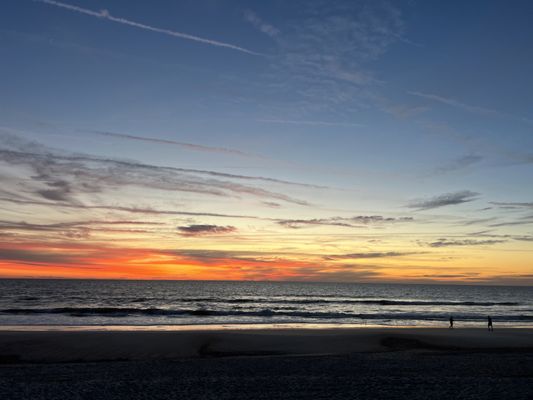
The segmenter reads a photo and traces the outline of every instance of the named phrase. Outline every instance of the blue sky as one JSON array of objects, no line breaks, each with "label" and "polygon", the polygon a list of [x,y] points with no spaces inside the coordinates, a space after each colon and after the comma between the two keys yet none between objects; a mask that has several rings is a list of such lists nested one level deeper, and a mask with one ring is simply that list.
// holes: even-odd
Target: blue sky
[{"label": "blue sky", "polygon": [[[177,194],[155,179],[130,170],[134,183],[110,179],[117,189],[90,192],[87,182],[72,184],[79,177],[54,169],[55,182],[24,155],[20,159],[4,158],[3,176],[9,193],[44,193],[47,201],[67,202],[67,195],[57,193],[58,179],[69,182],[68,201],[86,205],[131,203],[131,197],[119,185],[163,191],[141,195],[141,204],[235,214],[244,211],[274,219],[289,217],[313,220],[344,214],[414,217],[421,223],[402,232],[413,235],[403,245],[416,247],[419,233],[429,231],[438,239],[453,234],[474,242],[487,239],[469,237],[474,230],[508,241],[510,237],[531,237],[531,223],[495,227],[486,225],[531,220],[533,196],[533,98],[532,3],[528,1],[253,1],[98,1],[6,0],[0,7],[0,91],[0,144],[8,150],[36,148],[37,153],[63,157],[82,154],[161,167],[180,168],[271,179],[252,181],[260,187],[234,189],[230,197],[179,189]],[[25,210],[11,206],[2,220],[30,222]],[[473,220],[471,231],[441,223],[445,218]],[[29,188],[35,175],[53,189]],[[440,206],[425,208],[412,206],[424,201]],[[276,184],[272,179],[309,185]],[[218,182],[215,191],[228,189]]]}]

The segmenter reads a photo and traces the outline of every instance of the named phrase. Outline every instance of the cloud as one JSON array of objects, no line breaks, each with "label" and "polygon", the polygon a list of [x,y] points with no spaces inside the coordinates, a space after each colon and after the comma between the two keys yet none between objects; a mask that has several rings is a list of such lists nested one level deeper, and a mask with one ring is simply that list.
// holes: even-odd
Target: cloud
[{"label": "cloud", "polygon": [[[270,68],[261,87],[266,99],[276,96],[276,101],[270,104],[265,101],[265,113],[272,123],[333,126],[361,126],[348,121],[353,120],[354,110],[363,109],[376,105],[376,88],[381,87],[382,83],[375,75],[371,64],[387,52],[390,47],[401,40],[405,26],[400,10],[391,2],[377,1],[351,2],[303,1],[297,3],[298,13],[290,20],[291,12],[280,33],[273,37],[278,51],[268,58],[270,62]],[[332,120],[321,120],[316,117],[327,114],[334,116]],[[280,102],[280,93],[285,100]],[[249,85],[258,85],[255,81]]]},{"label": "cloud", "polygon": [[[96,194],[112,188],[128,186],[134,186],[167,191],[189,192],[217,196],[232,196],[249,195],[270,200],[279,200],[300,205],[310,205],[306,201],[258,187],[234,182],[232,180],[258,181],[317,188],[313,185],[301,184],[265,177],[255,177],[184,168],[164,167],[137,162],[112,159],[80,154],[71,154],[50,149],[36,147],[34,152],[5,149],[0,149],[0,160],[12,166],[16,165],[30,167],[35,173],[24,182],[26,186],[33,182],[32,192],[47,200],[62,201],[75,203],[77,194],[87,193]],[[24,148],[23,140],[15,146]]]},{"label": "cloud", "polygon": [[326,126],[333,126],[356,127],[360,127],[364,126],[363,124],[343,122],[326,121],[306,120],[294,120],[272,119],[258,119],[257,122],[273,123],[284,124],[303,125]]},{"label": "cloud", "polygon": [[243,262],[249,264],[259,265],[261,266],[279,263],[282,269],[284,263],[289,264],[292,262],[282,258],[281,258],[279,252],[274,255],[272,253],[257,251],[238,251],[232,250],[228,251],[220,250],[198,249],[180,249],[178,250],[169,250],[167,254],[172,254],[182,258],[194,260],[206,265],[216,265],[221,263],[226,263],[229,261],[235,263]]},{"label": "cloud", "polygon": [[477,155],[469,154],[457,158],[442,166],[435,168],[432,175],[439,175],[451,172],[462,170],[482,161],[484,157]]},{"label": "cloud", "polygon": [[233,226],[206,225],[190,225],[186,226],[180,226],[177,228],[181,235],[189,237],[209,235],[217,234],[215,235],[224,234],[234,233],[238,230]]},{"label": "cloud", "polygon": [[312,80],[321,86],[330,84],[332,79],[355,85],[365,85],[374,81],[372,75],[362,65],[376,59],[384,53],[392,43],[396,42],[403,32],[404,26],[399,10],[388,3],[355,4],[324,2],[319,5],[310,3],[300,11],[306,17],[292,25],[281,39],[283,63],[298,76],[307,80]]},{"label": "cloud", "polygon": [[70,221],[47,224],[39,224],[24,222],[0,221],[0,228],[4,230],[17,230],[21,229],[39,231],[45,231],[69,228],[73,227],[102,226],[132,225],[137,226],[154,226],[165,225],[161,222],[143,221],[121,220],[85,220],[81,221]]},{"label": "cloud", "polygon": [[202,43],[214,46],[226,48],[253,55],[263,55],[245,48],[228,43],[200,37],[167,29],[152,26],[113,16],[107,10],[95,11],[80,7],[52,0],[33,0],[35,1],[58,7],[72,11],[122,24],[149,31],[160,33],[171,36]]},{"label": "cloud", "polygon": [[471,233],[470,236],[486,237],[491,238],[502,239],[506,239],[504,240],[510,239],[518,241],[533,241],[533,236],[531,235],[520,235],[502,234],[498,234],[492,233],[491,229],[486,231],[476,232]]},{"label": "cloud", "polygon": [[509,226],[524,225],[533,224],[533,219],[528,220],[512,221],[498,223],[489,225],[489,227],[496,227]]},{"label": "cloud", "polygon": [[385,217],[378,215],[373,215],[367,216],[361,215],[363,216],[341,217],[318,218],[312,219],[284,219],[276,221],[278,224],[289,228],[298,229],[306,226],[323,225],[329,226],[350,227],[356,228],[362,225],[366,225],[390,223],[412,222],[414,219],[411,217]]},{"label": "cloud", "polygon": [[478,276],[480,274],[476,273],[468,273],[466,274],[431,274],[423,275],[420,277],[427,278],[440,278],[438,279],[445,278],[443,279],[449,278],[454,279],[459,278],[463,278],[467,279]]},{"label": "cloud", "polygon": [[325,218],[323,219],[288,219],[280,220],[276,223],[285,227],[296,229],[307,226],[320,225],[332,226],[349,227],[353,227],[353,225],[349,223],[335,220],[330,218]]},{"label": "cloud", "polygon": [[360,269],[355,266],[348,267],[343,270],[337,270],[329,271],[324,269],[313,271],[310,267],[302,271],[300,276],[290,279],[296,281],[314,281],[338,283],[353,282],[378,282],[383,279],[383,276],[377,271],[370,269]]},{"label": "cloud", "polygon": [[508,207],[513,208],[533,208],[533,202],[491,202],[489,203],[504,208]]},{"label": "cloud", "polygon": [[421,254],[414,252],[399,252],[394,251],[390,252],[371,252],[353,253],[337,255],[331,255],[325,256],[325,259],[331,260],[342,259],[361,259],[382,258],[399,257],[408,255]]},{"label": "cloud", "polygon": [[406,222],[411,222],[415,219],[412,217],[385,217],[378,215],[371,215],[369,216],[359,216],[349,217],[348,220],[358,223],[366,224],[383,223]]},{"label": "cloud", "polygon": [[[326,280],[333,280],[342,276],[365,279],[378,275],[372,266],[337,264],[332,268],[325,267],[324,262],[317,259],[316,262],[288,257],[283,257],[278,253],[268,253],[257,251],[227,251],[200,249],[156,249],[137,247],[118,247],[101,243],[73,242],[69,241],[56,241],[52,247],[46,242],[28,241],[20,242],[12,241],[6,251],[0,244],[0,261],[3,255],[7,262],[2,264],[2,273],[11,276],[29,275],[36,276],[86,277],[174,279],[198,279],[198,273],[204,279],[219,279],[222,275],[225,279],[238,280],[321,280],[321,275]],[[51,272],[57,267],[56,272]],[[34,268],[41,266],[46,268]]]},{"label": "cloud", "polygon": [[123,139],[127,139],[137,141],[159,143],[157,144],[173,145],[195,151],[213,153],[217,153],[247,157],[256,157],[252,155],[238,150],[219,147],[206,146],[202,145],[156,138],[152,138],[139,136],[128,134],[91,130],[83,130],[86,132],[98,135]]},{"label": "cloud", "polygon": [[0,201],[16,204],[38,205],[62,208],[67,208],[84,210],[85,209],[116,211],[136,214],[159,215],[170,215],[191,216],[208,217],[231,218],[254,219],[262,219],[262,218],[250,215],[228,214],[204,212],[193,212],[173,210],[165,210],[146,207],[136,206],[101,205],[88,205],[80,204],[58,203],[35,200],[16,199],[2,197]]},{"label": "cloud", "polygon": [[429,245],[427,246],[439,248],[437,247],[460,246],[471,246],[488,245],[492,245],[506,242],[506,240],[469,240],[471,239],[460,240],[438,239],[438,240],[427,244]]},{"label": "cloud", "polygon": [[263,201],[262,204],[270,208],[281,208],[281,204],[274,202]]},{"label": "cloud", "polygon": [[[64,187],[63,190],[37,190],[36,192],[44,198],[50,200],[64,201],[68,201],[69,199],[68,193],[69,194],[70,193],[70,189],[68,187]],[[53,183],[50,184],[53,185]]]},{"label": "cloud", "polygon": [[295,253],[288,253],[277,250],[272,251],[236,250],[224,250],[202,249],[192,249],[188,249],[170,250],[171,254],[174,254],[188,258],[194,259],[206,263],[210,263],[214,260],[232,259],[239,260],[243,260],[260,263],[271,263],[289,261],[284,256],[297,257],[300,259],[304,256],[313,258],[318,260],[322,257],[311,254],[311,255],[299,252]]},{"label": "cloud", "polygon": [[504,117],[512,119],[529,125],[533,124],[533,121],[527,118],[494,109],[471,105],[462,102],[452,98],[449,98],[435,94],[427,93],[416,91],[408,91],[407,93],[415,96],[438,102],[460,109],[473,113],[484,115],[491,115],[499,117]]},{"label": "cloud", "polygon": [[171,251],[172,254],[178,254],[181,256],[201,261],[205,261],[207,259],[223,259],[239,257],[238,256],[239,253],[231,251],[216,250],[204,249],[181,249],[179,250]]},{"label": "cloud", "polygon": [[36,233],[47,232],[46,236],[47,240],[56,238],[87,239],[94,233],[126,233],[130,234],[145,233],[153,233],[154,229],[147,229],[161,226],[166,224],[160,222],[121,220],[87,220],[85,221],[72,221],[44,224],[30,223],[23,221],[19,222],[7,221],[0,221],[0,229],[4,232],[9,231],[14,232],[21,237],[21,233]]},{"label": "cloud", "polygon": [[492,109],[481,107],[469,105],[456,100],[451,98],[448,98],[434,94],[426,93],[415,91],[408,91],[407,93],[412,95],[431,100],[435,101],[458,108],[471,112],[487,115],[501,115],[500,112]]},{"label": "cloud", "polygon": [[63,264],[76,262],[76,257],[58,252],[43,251],[39,251],[27,249],[12,249],[0,248],[0,261],[7,261],[27,263]]},{"label": "cloud", "polygon": [[518,241],[522,241],[533,242],[533,236],[513,236],[513,239]]},{"label": "cloud", "polygon": [[407,118],[415,116],[423,113],[429,110],[429,107],[421,106],[396,105],[384,104],[387,102],[383,101],[382,108],[388,113],[398,118]]},{"label": "cloud", "polygon": [[445,206],[454,205],[470,202],[477,199],[479,193],[473,192],[474,191],[464,190],[466,191],[461,191],[443,194],[441,195],[426,199],[416,200],[407,205],[406,207],[420,210],[424,210],[437,208]]},{"label": "cloud", "polygon": [[475,219],[464,221],[459,223],[458,225],[463,226],[467,226],[480,224],[484,224],[498,219],[497,217],[488,217],[490,218],[485,218]]},{"label": "cloud", "polygon": [[244,19],[251,24],[256,28],[270,37],[274,37],[280,33],[280,30],[269,24],[265,22],[260,18],[254,12],[250,10],[246,10],[244,13]]},{"label": "cloud", "polygon": [[[9,133],[0,134],[0,141],[5,144],[6,150],[0,150],[3,152],[11,152],[12,157],[16,157],[18,151],[20,157],[24,157],[25,153],[29,156],[38,156],[51,158],[55,157],[67,161],[111,163],[126,167],[137,168],[141,167],[147,169],[172,171],[180,173],[188,173],[212,176],[219,178],[224,178],[253,181],[260,181],[272,183],[297,186],[318,189],[326,189],[326,186],[317,185],[306,183],[296,182],[273,178],[260,176],[254,176],[234,174],[214,171],[186,168],[169,167],[159,166],[126,160],[112,159],[84,154],[70,154],[53,149],[36,142],[26,140],[16,135]],[[0,130],[9,131],[1,128]],[[121,134],[112,134],[116,136]]]},{"label": "cloud", "polygon": [[487,141],[487,137],[482,137],[473,132],[468,133],[460,132],[452,127],[448,124],[442,122],[438,123],[426,121],[416,121],[417,124],[436,135],[459,142],[463,146],[465,146],[476,152],[482,151],[487,154],[493,155],[499,159],[502,159],[503,165],[529,164],[533,163],[533,154],[528,154],[524,148],[518,151],[508,149],[499,144],[492,143]]}]

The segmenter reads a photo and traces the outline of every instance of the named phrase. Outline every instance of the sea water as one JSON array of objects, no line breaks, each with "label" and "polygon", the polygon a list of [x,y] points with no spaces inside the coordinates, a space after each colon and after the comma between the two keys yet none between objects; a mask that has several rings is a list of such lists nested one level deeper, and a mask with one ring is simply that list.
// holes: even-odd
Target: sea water
[{"label": "sea water", "polygon": [[492,316],[495,326],[533,326],[533,287],[441,285],[271,282],[185,281],[123,281],[101,280],[0,280],[0,325],[61,325],[65,326],[88,325],[170,325],[249,324],[331,324],[409,326],[445,326],[452,315],[457,326],[484,326],[488,315]]}]

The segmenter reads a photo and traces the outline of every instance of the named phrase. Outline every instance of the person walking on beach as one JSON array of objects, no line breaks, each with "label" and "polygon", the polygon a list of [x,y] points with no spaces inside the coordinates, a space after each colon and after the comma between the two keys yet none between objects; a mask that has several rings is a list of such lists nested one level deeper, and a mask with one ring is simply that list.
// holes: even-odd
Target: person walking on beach
[{"label": "person walking on beach", "polygon": [[488,329],[489,331],[493,331],[493,325],[491,316],[486,317],[488,318]]},{"label": "person walking on beach", "polygon": [[450,316],[449,320],[450,324],[449,329],[453,329],[454,327],[454,320],[452,316]]}]

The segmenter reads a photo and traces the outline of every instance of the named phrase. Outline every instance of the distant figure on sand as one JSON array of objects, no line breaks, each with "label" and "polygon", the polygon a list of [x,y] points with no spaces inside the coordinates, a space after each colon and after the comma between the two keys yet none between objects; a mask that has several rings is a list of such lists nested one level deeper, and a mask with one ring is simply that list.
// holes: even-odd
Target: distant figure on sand
[{"label": "distant figure on sand", "polygon": [[454,328],[454,320],[452,316],[450,316],[449,320],[450,324],[449,328],[452,329]]},{"label": "distant figure on sand", "polygon": [[488,318],[488,329],[489,331],[493,331],[493,326],[492,319],[489,315],[487,318]]}]

